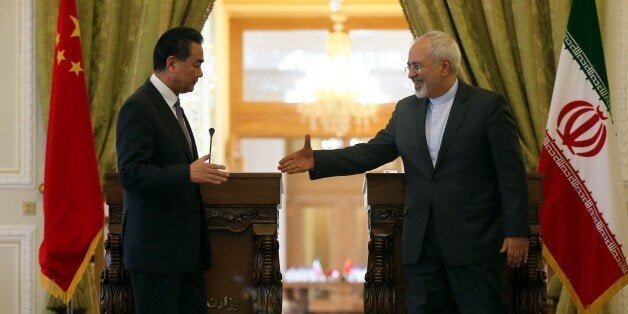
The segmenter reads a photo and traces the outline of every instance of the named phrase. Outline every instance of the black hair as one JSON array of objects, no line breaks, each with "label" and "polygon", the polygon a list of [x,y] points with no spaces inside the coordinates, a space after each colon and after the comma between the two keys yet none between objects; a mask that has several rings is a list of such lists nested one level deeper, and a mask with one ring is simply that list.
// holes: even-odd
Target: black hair
[{"label": "black hair", "polygon": [[165,69],[168,56],[173,56],[179,60],[185,60],[191,55],[191,42],[195,42],[200,45],[203,41],[203,36],[195,29],[187,27],[176,27],[170,29],[160,36],[154,48],[153,61],[154,72],[157,72]]}]

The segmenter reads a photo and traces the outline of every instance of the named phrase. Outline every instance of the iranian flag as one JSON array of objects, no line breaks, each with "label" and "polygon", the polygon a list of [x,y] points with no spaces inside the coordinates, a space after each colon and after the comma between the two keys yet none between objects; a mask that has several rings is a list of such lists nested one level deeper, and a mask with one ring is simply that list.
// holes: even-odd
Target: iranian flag
[{"label": "iranian flag", "polygon": [[597,15],[595,0],[574,0],[572,6],[558,66],[544,142],[539,164],[539,172],[545,173],[543,201],[540,213],[541,232],[544,256],[570,293],[577,306],[584,312],[593,311],[605,303],[628,282],[628,268],[625,251],[628,246],[626,205],[624,201],[620,162],[617,147],[617,135],[611,110],[610,97]]}]

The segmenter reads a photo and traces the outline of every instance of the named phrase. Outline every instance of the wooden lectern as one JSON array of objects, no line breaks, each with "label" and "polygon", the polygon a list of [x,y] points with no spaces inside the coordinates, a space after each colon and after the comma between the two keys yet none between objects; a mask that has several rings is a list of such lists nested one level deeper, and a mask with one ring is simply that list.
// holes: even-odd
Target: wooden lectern
[{"label": "wooden lectern", "polygon": [[[365,190],[368,208],[368,219],[370,234],[367,271],[364,289],[364,313],[406,313],[405,296],[405,286],[401,253],[401,241],[403,213],[405,194],[405,179],[403,173],[366,173]],[[539,224],[538,213],[542,198],[542,176],[538,174],[528,174],[528,184],[530,199],[530,216],[531,232],[529,258],[526,264],[513,270],[507,268],[507,278],[508,290],[506,294],[513,308],[513,313],[543,313],[547,312],[546,291],[546,274],[541,254],[541,244],[539,240]],[[457,312],[453,296],[449,307],[452,313]]]},{"label": "wooden lectern", "polygon": [[[282,286],[278,252],[277,230],[278,210],[281,194],[281,173],[232,173],[227,182],[220,185],[201,185],[201,190],[212,249],[212,268],[204,274],[207,292],[207,313],[239,312],[244,313],[281,313]],[[106,255],[106,264],[101,276],[101,313],[133,313],[133,307],[130,278],[122,263],[122,190],[117,173],[107,173],[105,187],[106,201],[109,206],[108,236],[105,243]]]}]

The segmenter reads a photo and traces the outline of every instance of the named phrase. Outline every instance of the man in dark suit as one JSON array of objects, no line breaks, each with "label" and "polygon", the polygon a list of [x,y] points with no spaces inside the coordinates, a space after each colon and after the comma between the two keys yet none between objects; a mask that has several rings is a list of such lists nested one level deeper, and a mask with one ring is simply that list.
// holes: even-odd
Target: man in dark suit
[{"label": "man in dark suit", "polygon": [[124,192],[123,225],[123,259],[125,267],[130,270],[136,313],[206,313],[206,298],[204,286],[203,271],[208,269],[211,263],[209,242],[205,222],[199,183],[219,184],[226,181],[228,174],[224,166],[208,163],[209,155],[198,158],[197,149],[191,129],[179,104],[178,94],[192,91],[198,78],[202,76],[201,65],[203,61],[202,35],[192,28],[179,27],[168,30],[159,38],[153,54],[154,74],[125,101],[119,113],[117,128],[117,150],[120,179]]},{"label": "man in dark suit", "polygon": [[407,66],[408,76],[415,84],[415,94],[399,101],[386,127],[366,143],[336,150],[312,151],[307,134],[304,149],[289,154],[280,161],[279,169],[283,172],[294,173],[309,171],[311,179],[360,173],[378,167],[401,156],[405,170],[406,188],[402,242],[407,288],[407,307],[409,313],[444,313],[447,291],[451,288],[461,313],[508,313],[509,309],[504,293],[505,288],[504,259],[510,267],[520,265],[527,260],[529,228],[528,214],[528,196],[525,170],[519,145],[517,129],[505,100],[501,95],[469,85],[459,80],[456,74],[460,61],[460,51],[455,41],[445,33],[432,31],[417,39],[410,49]]}]

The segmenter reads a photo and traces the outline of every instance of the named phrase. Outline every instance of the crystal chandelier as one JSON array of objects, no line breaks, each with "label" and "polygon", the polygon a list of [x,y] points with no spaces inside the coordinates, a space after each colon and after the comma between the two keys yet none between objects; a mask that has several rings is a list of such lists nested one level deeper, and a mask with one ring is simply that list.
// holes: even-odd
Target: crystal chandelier
[{"label": "crystal chandelier", "polygon": [[313,63],[307,70],[306,77],[296,82],[296,90],[292,94],[299,103],[296,108],[305,121],[309,121],[309,127],[314,130],[320,127],[336,136],[340,137],[346,134],[352,126],[352,121],[358,131],[369,128],[370,122],[374,120],[380,104],[384,102],[387,97],[381,93],[378,79],[370,76],[369,68],[359,60],[351,57],[351,42],[349,36],[344,30],[344,23],[348,17],[339,13],[340,1],[332,0],[330,6],[332,13],[333,31],[329,34],[325,45],[327,57],[318,62]]}]

